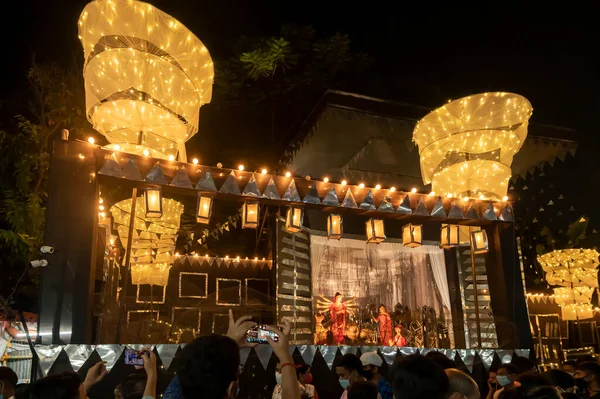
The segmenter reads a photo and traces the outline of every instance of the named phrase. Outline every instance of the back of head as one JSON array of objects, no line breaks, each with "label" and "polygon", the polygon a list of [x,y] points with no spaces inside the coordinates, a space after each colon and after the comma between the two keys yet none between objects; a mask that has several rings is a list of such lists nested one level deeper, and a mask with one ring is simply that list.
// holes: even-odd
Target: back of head
[{"label": "back of head", "polygon": [[392,386],[394,394],[397,399],[417,399],[421,398],[436,399],[444,399],[449,389],[449,383],[448,378],[441,367],[437,364],[429,359],[420,355],[412,355],[398,359],[394,364],[391,372],[392,382]]},{"label": "back of head", "polygon": [[577,370],[580,370],[585,372],[589,374],[593,374],[596,375],[596,378],[600,378],[600,364],[599,364],[594,361],[585,361],[587,362],[578,363],[576,367]]},{"label": "back of head", "polygon": [[528,358],[521,356],[519,356],[512,360],[511,363],[516,366],[519,371],[519,373],[524,373],[531,372],[537,369],[535,362],[534,362]]},{"label": "back of head", "polygon": [[456,369],[457,366],[455,362],[442,353],[437,351],[431,351],[426,354],[425,357],[431,360],[437,364],[445,370],[448,369]]},{"label": "back of head", "polygon": [[182,351],[178,366],[178,375],[184,399],[200,398],[207,399],[223,399],[226,395],[230,384],[238,379],[238,370],[240,359],[238,346],[233,340],[225,336],[214,334],[197,338],[187,344]]},{"label": "back of head", "polygon": [[537,387],[545,386],[549,386],[554,387],[550,379],[542,375],[538,374],[529,373],[525,373],[518,376],[516,380],[524,391],[528,392],[533,389]]},{"label": "back of head", "polygon": [[4,388],[5,391],[12,391],[11,395],[13,394],[18,382],[18,377],[12,369],[8,367],[0,367],[0,382]]},{"label": "back of head", "polygon": [[15,394],[15,399],[28,399],[29,397],[29,392],[30,384],[21,384],[16,387]]},{"label": "back of head", "polygon": [[512,387],[503,389],[499,394],[498,399],[562,399],[561,395],[555,387],[546,385],[541,386],[537,386],[529,389],[525,389],[522,387]]},{"label": "back of head", "polygon": [[553,385],[562,388],[564,391],[575,386],[575,381],[572,375],[562,370],[556,369],[545,371],[542,375],[550,381]]},{"label": "back of head", "polygon": [[480,393],[479,388],[477,384],[470,376],[463,372],[459,370],[450,368],[445,370],[445,372],[448,377],[450,388],[449,394],[458,393],[463,395],[467,399],[480,399]]},{"label": "back of head", "polygon": [[371,382],[365,381],[363,382],[356,382],[349,388],[347,398],[350,399],[377,399],[379,393],[376,385]]},{"label": "back of head", "polygon": [[31,399],[79,399],[79,388],[82,382],[80,376],[76,373],[67,372],[59,374],[48,376],[34,382],[28,389],[28,397]]},{"label": "back of head", "polygon": [[121,383],[119,388],[123,399],[142,399],[147,379],[146,375],[139,372],[135,372],[128,375]]}]

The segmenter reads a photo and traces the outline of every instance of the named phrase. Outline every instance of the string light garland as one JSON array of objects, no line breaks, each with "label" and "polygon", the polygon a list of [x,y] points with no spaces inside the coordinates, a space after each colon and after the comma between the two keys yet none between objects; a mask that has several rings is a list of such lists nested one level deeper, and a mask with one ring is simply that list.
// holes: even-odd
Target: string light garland
[{"label": "string light garland", "polygon": [[151,152],[153,157],[165,159],[170,155],[185,158],[185,142],[198,131],[200,106],[211,101],[214,67],[209,52],[200,40],[180,22],[150,4],[132,0],[95,0],[86,6],[78,21],[79,38],[83,47],[85,60],[84,67],[87,118],[96,130],[105,136],[110,143],[117,143],[123,151],[140,155],[145,150]]},{"label": "string light garland", "polygon": [[529,101],[520,95],[502,92],[493,92],[474,95],[453,101],[433,111],[420,120],[415,127],[413,134],[413,140],[419,148],[422,177],[425,184],[431,183],[434,191],[445,194],[449,193],[453,197],[474,196],[486,199],[500,199],[506,195],[513,157],[522,146],[527,135],[528,122],[533,110]]}]

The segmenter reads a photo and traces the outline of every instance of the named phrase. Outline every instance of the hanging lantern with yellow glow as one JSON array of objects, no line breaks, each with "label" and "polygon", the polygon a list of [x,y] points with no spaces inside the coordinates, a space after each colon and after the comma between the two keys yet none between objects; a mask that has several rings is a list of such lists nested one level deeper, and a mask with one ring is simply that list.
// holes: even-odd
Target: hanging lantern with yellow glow
[{"label": "hanging lantern with yellow glow", "polygon": [[562,286],[554,289],[555,301],[561,307],[562,320],[575,320],[588,319],[594,316],[591,300],[594,292],[598,286],[597,272],[599,253],[592,249],[566,249],[556,250],[537,257],[546,275],[547,284]]},{"label": "hanging lantern with yellow glow", "polygon": [[247,200],[244,203],[242,210],[242,228],[246,228],[255,229],[258,227],[259,213],[259,203],[255,201],[251,201]]},{"label": "hanging lantern with yellow glow", "polygon": [[428,114],[416,124],[413,134],[413,140],[419,148],[422,177],[425,184],[432,183],[432,190],[443,195],[449,194],[456,197],[486,198],[500,200],[507,194],[513,157],[521,148],[527,135],[528,122],[533,110],[531,104],[526,98],[512,93],[494,92],[473,95],[452,101]]},{"label": "hanging lantern with yellow glow", "polygon": [[286,230],[292,233],[296,233],[302,230],[303,220],[304,213],[303,208],[293,205],[288,208],[286,215]]},{"label": "hanging lantern with yellow glow", "polygon": [[134,0],[94,0],[86,6],[78,20],[79,36],[84,52],[83,76],[85,81],[86,113],[88,119],[95,129],[107,138],[111,151],[116,144],[121,151],[142,155],[146,153],[153,157],[167,159],[179,156],[179,160],[186,160],[185,144],[198,130],[200,106],[211,101],[214,72],[213,63],[208,51],[201,41],[180,22],[150,4]]},{"label": "hanging lantern with yellow glow", "polygon": [[488,252],[489,248],[488,239],[486,231],[482,229],[471,232],[471,248],[474,254],[483,254]]},{"label": "hanging lantern with yellow glow", "polygon": [[457,225],[447,224],[443,224],[441,228],[440,239],[440,248],[448,248],[455,247],[459,245],[460,231],[460,227]]},{"label": "hanging lantern with yellow glow", "polygon": [[337,239],[337,240],[341,239],[343,232],[343,224],[342,226],[343,221],[342,216],[338,214],[329,214],[327,221],[327,235],[329,239]]},{"label": "hanging lantern with yellow glow", "polygon": [[373,218],[366,221],[366,234],[368,243],[379,243],[383,242],[386,238],[385,233],[384,224],[383,219]]},{"label": "hanging lantern with yellow glow", "polygon": [[403,246],[414,248],[422,245],[422,225],[413,225],[409,223],[403,227],[402,242]]},{"label": "hanging lantern with yellow glow", "polygon": [[212,213],[213,201],[213,197],[203,195],[198,192],[198,197],[196,215],[196,219],[197,223],[209,224],[210,218]]},{"label": "hanging lantern with yellow glow", "polygon": [[118,233],[121,242],[126,251],[130,251],[131,282],[135,285],[142,284],[149,284],[161,286],[167,286],[169,271],[174,259],[174,252],[180,224],[180,217],[184,209],[183,204],[172,199],[162,198],[161,202],[162,208],[162,217],[146,217],[145,196],[136,198],[135,217],[131,240],[131,248],[128,247],[129,229],[131,218],[132,199],[128,199],[118,202],[110,208],[115,228]]},{"label": "hanging lantern with yellow glow", "polygon": [[160,187],[155,187],[146,189],[145,196],[145,216],[148,218],[158,218],[162,217],[162,191]]}]

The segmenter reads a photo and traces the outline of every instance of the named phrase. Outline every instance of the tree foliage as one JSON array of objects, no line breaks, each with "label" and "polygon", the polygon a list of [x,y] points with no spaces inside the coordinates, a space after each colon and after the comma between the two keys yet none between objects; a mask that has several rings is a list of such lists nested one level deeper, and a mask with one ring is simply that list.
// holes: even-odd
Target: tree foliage
[{"label": "tree foliage", "polygon": [[325,89],[331,88],[344,89],[370,67],[372,61],[366,54],[352,49],[349,37],[341,33],[320,37],[311,26],[282,25],[279,35],[268,37],[241,37],[235,47],[233,56],[226,60],[216,61],[215,68],[215,103],[226,107],[228,112],[232,112],[232,108],[244,109],[255,114],[263,125],[260,133],[270,132],[270,151],[276,156],[280,151],[282,142],[291,127],[298,123],[308,112]]},{"label": "tree foliage", "polygon": [[11,104],[2,104],[2,126],[0,126],[0,180],[2,180],[0,202],[0,260],[5,278],[0,281],[0,294],[5,297],[12,289],[18,278],[43,242],[50,150],[52,140],[59,136],[62,129],[69,129],[75,136],[85,124],[83,84],[78,73],[61,68],[56,65],[46,65],[34,64],[27,74],[27,89],[23,93],[23,97]]}]

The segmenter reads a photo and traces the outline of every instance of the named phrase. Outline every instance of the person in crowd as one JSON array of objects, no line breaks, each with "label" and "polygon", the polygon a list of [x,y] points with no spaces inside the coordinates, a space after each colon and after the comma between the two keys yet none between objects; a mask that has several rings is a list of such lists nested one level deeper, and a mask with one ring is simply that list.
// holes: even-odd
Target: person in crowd
[{"label": "person in crowd", "polygon": [[497,389],[490,389],[486,398],[487,399],[497,399],[500,393],[505,387],[509,387],[513,385],[513,381],[518,377],[519,371],[517,367],[512,364],[508,363],[507,364],[503,364],[498,368],[496,377],[497,383]]},{"label": "person in crowd", "polygon": [[438,364],[443,370],[452,368],[454,369],[458,367],[457,366],[455,362],[449,358],[443,353],[438,351],[430,351],[424,356],[427,358]]},{"label": "person in crowd", "polygon": [[384,360],[375,352],[367,352],[361,355],[360,360],[362,364],[362,375],[369,381],[375,384],[382,399],[393,399],[393,392],[390,384],[386,381],[381,372],[381,368]]},{"label": "person in crowd", "polygon": [[87,396],[87,391],[94,385],[103,379],[107,373],[105,362],[98,362],[89,369],[87,373],[86,378],[82,381],[78,373],[69,372],[48,376],[36,381],[30,385],[27,391],[27,397],[31,399],[85,399]]},{"label": "person in crowd", "polygon": [[497,368],[495,367],[491,367],[488,373],[488,376],[487,383],[489,391],[496,390],[499,388],[498,383],[496,378],[497,374]]},{"label": "person in crowd", "polygon": [[367,380],[362,376],[362,361],[355,355],[347,352],[340,360],[336,367],[336,373],[338,376],[340,385],[344,390],[341,399],[347,399],[348,389],[356,382]]},{"label": "person in crowd", "polygon": [[28,393],[30,385],[29,383],[22,383],[24,384],[20,384],[16,387],[14,399],[27,399],[29,398]]},{"label": "person in crowd", "polygon": [[544,385],[540,386],[536,386],[529,389],[525,389],[520,386],[516,385],[505,389],[499,395],[499,399],[562,399],[561,395],[555,387]]},{"label": "person in crowd", "polygon": [[379,324],[379,340],[380,344],[385,345],[389,345],[389,343],[393,341],[392,332],[392,328],[393,324],[390,316],[385,306],[382,303],[379,307],[379,314],[377,318],[372,316],[373,321]]},{"label": "person in crowd", "polygon": [[562,366],[562,370],[571,375],[572,376],[574,375],[576,368],[576,366],[577,362],[573,360],[567,360],[569,361],[565,361]]},{"label": "person in crowd", "polygon": [[572,375],[562,370],[556,369],[552,369],[541,374],[551,382],[553,386],[557,387],[561,393],[569,393],[574,392],[575,388],[575,381]]},{"label": "person in crowd", "polygon": [[12,369],[8,367],[0,367],[0,394],[3,399],[14,399],[16,391],[18,381],[18,377]]},{"label": "person in crowd", "polygon": [[[304,364],[296,365],[296,373],[300,389],[301,397],[308,399],[319,399],[315,388],[312,384],[312,374],[308,365]],[[277,384],[274,389],[272,396],[272,399],[281,399],[282,395],[282,383],[281,364],[279,361],[276,365],[276,373],[275,375]]]},{"label": "person in crowd", "polygon": [[405,337],[402,334],[402,330],[403,328],[401,324],[397,324],[394,328],[394,337],[390,345],[391,346],[403,347],[407,345],[407,341]]},{"label": "person in crowd", "polygon": [[433,399],[445,399],[450,388],[448,378],[443,369],[432,360],[420,355],[412,355],[399,358],[394,364],[391,371],[392,387],[396,399],[420,399],[424,398]]},{"label": "person in crowd", "polygon": [[123,380],[115,390],[115,399],[137,399],[142,398],[145,388],[147,379],[145,374],[137,372],[133,372],[126,376]]},{"label": "person in crowd", "polygon": [[480,399],[480,392],[477,383],[467,374],[457,369],[450,368],[445,370],[444,370],[448,378],[450,387],[449,396],[450,399]]},{"label": "person in crowd", "polygon": [[592,361],[585,361],[576,365],[576,370],[574,376],[578,394],[583,398],[600,398],[600,364]]},{"label": "person in crowd", "polygon": [[537,365],[530,359],[526,357],[520,356],[513,359],[511,363],[515,366],[516,366],[519,371],[519,374],[536,373],[538,373]]},{"label": "person in crowd", "polygon": [[369,381],[358,381],[353,384],[348,390],[348,399],[377,399],[379,392],[377,386],[373,383]]}]

